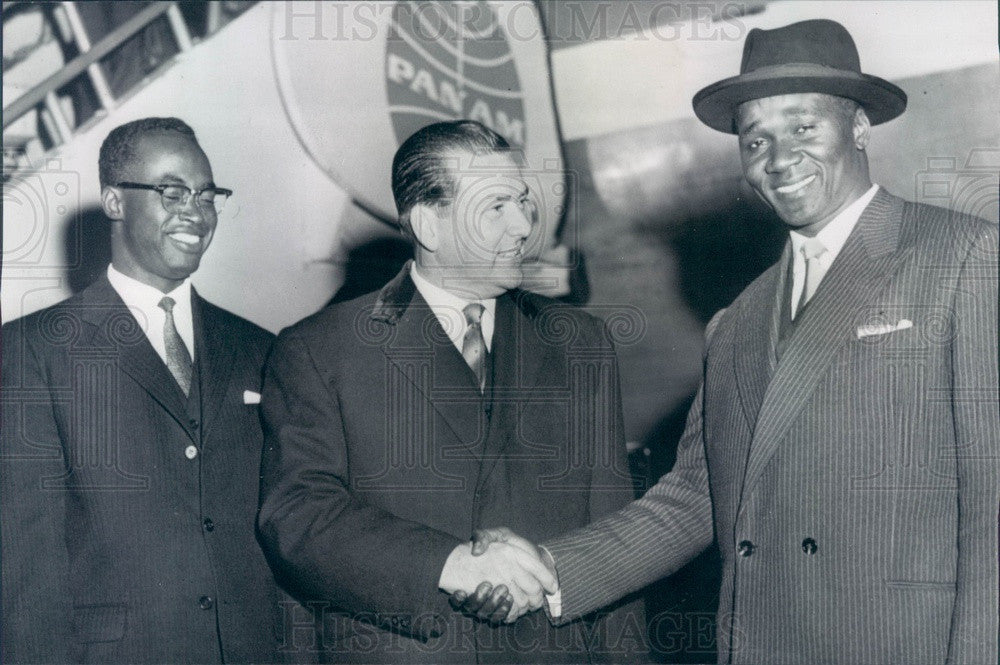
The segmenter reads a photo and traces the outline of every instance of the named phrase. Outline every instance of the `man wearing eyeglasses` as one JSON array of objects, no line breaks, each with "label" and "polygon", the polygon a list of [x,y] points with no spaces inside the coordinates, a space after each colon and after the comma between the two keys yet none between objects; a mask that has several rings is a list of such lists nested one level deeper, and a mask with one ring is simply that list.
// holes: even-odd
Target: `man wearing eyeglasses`
[{"label": "man wearing eyeglasses", "polygon": [[176,118],[145,118],[114,128],[101,147],[99,163],[103,210],[111,222],[112,261],[105,275],[69,300],[3,326],[3,428],[0,479],[2,522],[2,648],[4,662],[91,663],[276,662],[277,590],[255,538],[254,526],[262,436],[257,411],[262,365],[273,338],[268,332],[201,299],[189,281],[213,237],[222,205],[231,191],[215,186],[211,166],[189,126]]}]

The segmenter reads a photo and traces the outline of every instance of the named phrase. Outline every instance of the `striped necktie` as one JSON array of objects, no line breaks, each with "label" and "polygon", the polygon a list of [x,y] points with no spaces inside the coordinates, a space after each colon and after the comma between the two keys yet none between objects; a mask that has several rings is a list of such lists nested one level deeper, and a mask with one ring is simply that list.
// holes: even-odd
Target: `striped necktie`
[{"label": "striped necktie", "polygon": [[467,325],[466,331],[463,338],[462,355],[468,365],[477,378],[480,393],[485,389],[487,360],[488,354],[481,327],[481,318],[485,308],[480,303],[471,303],[463,309]]},{"label": "striped necktie", "polygon": [[173,309],[175,304],[175,300],[165,295],[157,305],[166,312],[163,332],[166,354],[166,364],[185,396],[189,395],[193,369],[191,356],[176,327],[173,314]]}]

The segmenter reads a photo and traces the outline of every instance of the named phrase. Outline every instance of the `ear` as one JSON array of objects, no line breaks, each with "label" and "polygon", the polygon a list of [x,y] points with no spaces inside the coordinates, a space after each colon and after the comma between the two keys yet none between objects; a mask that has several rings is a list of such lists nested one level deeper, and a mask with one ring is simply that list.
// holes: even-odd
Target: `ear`
[{"label": "ear", "polygon": [[124,219],[124,206],[120,189],[106,185],[102,190],[101,195],[102,207],[105,214],[108,218],[115,221],[119,221]]},{"label": "ear", "polygon": [[436,251],[440,243],[439,224],[440,219],[436,207],[421,203],[413,206],[410,211],[410,224],[412,232],[417,242],[428,251]]},{"label": "ear", "polygon": [[855,112],[852,123],[852,132],[855,145],[858,150],[865,150],[869,142],[871,125],[866,113],[862,107],[858,106]]}]

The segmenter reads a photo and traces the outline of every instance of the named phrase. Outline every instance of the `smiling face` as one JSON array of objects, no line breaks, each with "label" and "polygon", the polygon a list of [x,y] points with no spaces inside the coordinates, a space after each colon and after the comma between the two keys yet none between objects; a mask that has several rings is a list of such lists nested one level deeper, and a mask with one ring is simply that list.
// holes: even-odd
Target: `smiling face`
[{"label": "smiling face", "polygon": [[[211,242],[217,222],[216,214],[212,206],[198,206],[192,196],[188,204],[174,213],[166,211],[157,191],[126,189],[109,186],[104,191],[104,210],[114,222],[112,234],[112,264],[122,273],[165,292],[172,290],[197,269],[202,256]],[[135,154],[122,180],[155,185],[178,184],[197,190],[214,185],[210,164],[205,154],[192,138],[176,132],[162,131],[142,135],[135,148]]]},{"label": "smiling face", "polygon": [[433,265],[428,267],[461,283],[460,289],[466,297],[492,298],[520,285],[523,278],[522,268],[525,242],[532,229],[535,216],[530,191],[514,158],[507,152],[494,152],[475,157],[467,151],[458,151],[454,159],[455,195],[451,201],[436,207],[438,245],[426,258]]},{"label": "smiling face", "polygon": [[737,122],[743,171],[748,182],[760,197],[771,206],[787,226],[808,236],[813,236],[838,214],[871,187],[865,150],[871,126],[863,110],[846,100],[819,93],[801,93],[769,97],[745,102],[738,107]]}]

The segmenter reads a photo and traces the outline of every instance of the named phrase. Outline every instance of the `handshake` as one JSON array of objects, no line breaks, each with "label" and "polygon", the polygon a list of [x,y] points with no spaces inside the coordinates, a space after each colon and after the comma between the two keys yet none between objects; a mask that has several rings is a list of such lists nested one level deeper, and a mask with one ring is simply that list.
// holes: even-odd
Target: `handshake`
[{"label": "handshake", "polygon": [[439,588],[451,595],[451,604],[456,609],[492,623],[511,623],[528,612],[541,608],[545,601],[545,595],[558,592],[558,582],[553,560],[547,552],[506,528],[476,530],[472,542],[457,546],[450,554],[441,573]]}]

